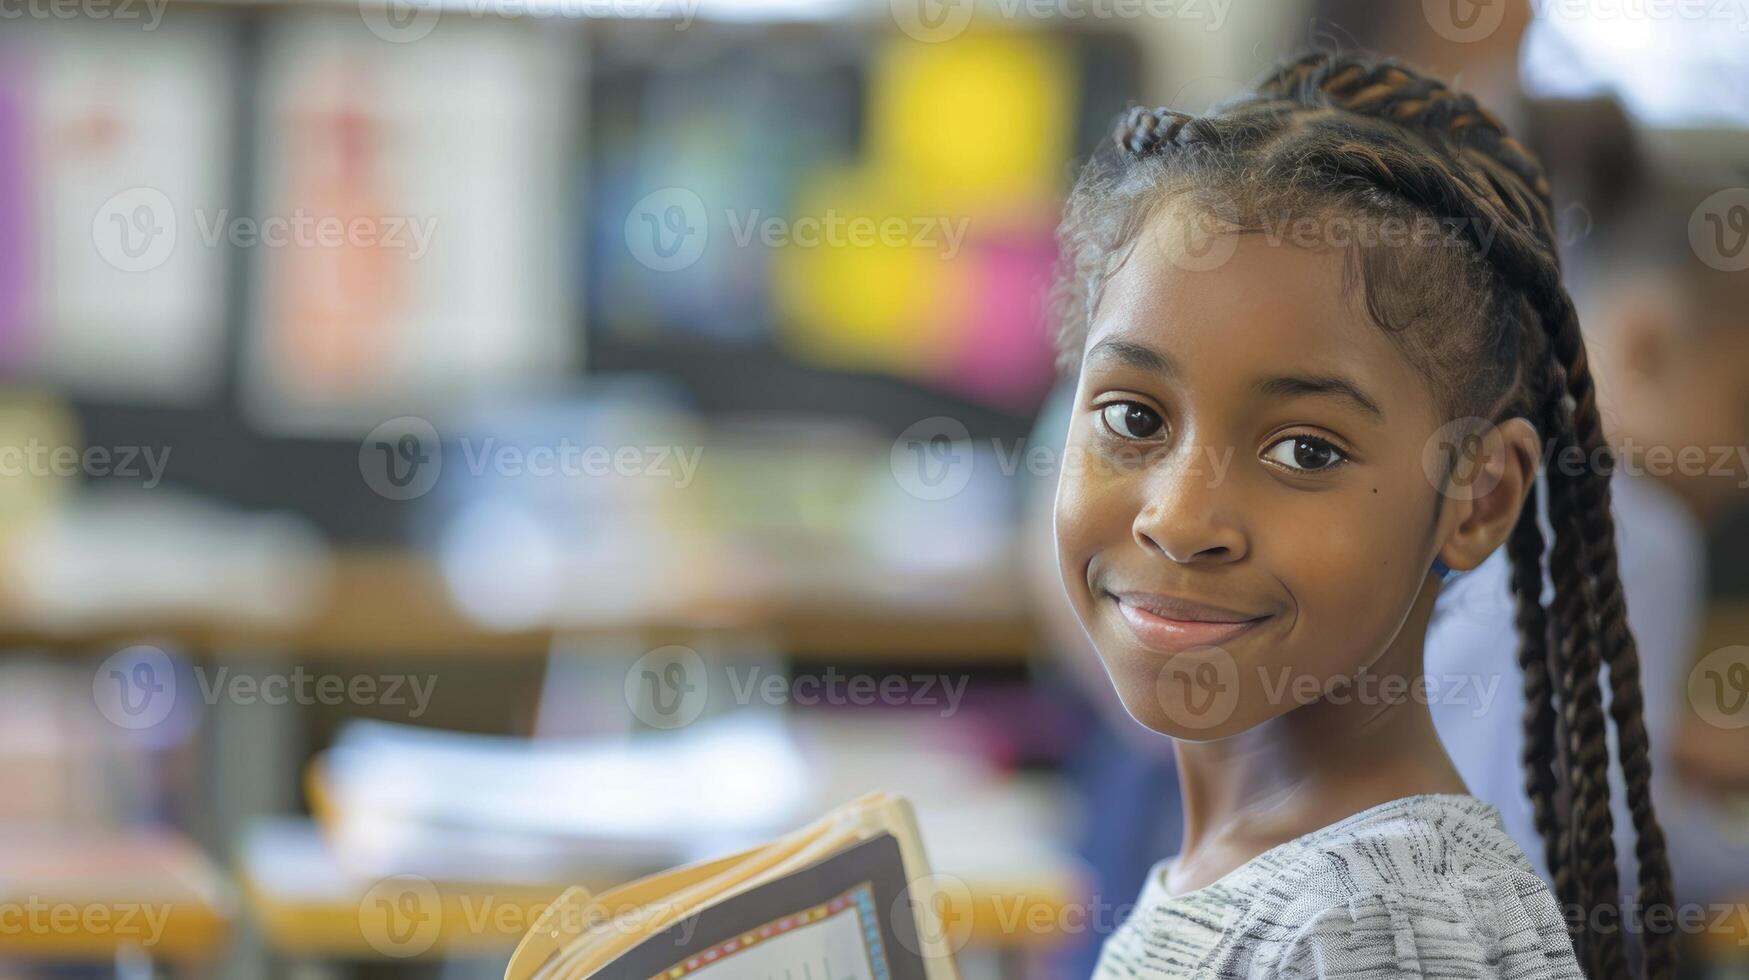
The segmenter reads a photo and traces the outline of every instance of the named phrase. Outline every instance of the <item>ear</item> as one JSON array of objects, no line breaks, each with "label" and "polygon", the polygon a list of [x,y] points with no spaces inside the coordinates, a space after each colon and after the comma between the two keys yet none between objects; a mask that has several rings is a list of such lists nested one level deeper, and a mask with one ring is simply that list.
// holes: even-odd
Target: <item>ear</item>
[{"label": "ear", "polygon": [[1459,455],[1447,492],[1453,522],[1438,551],[1438,557],[1453,570],[1469,570],[1478,566],[1507,540],[1520,515],[1527,496],[1535,480],[1540,452],[1540,439],[1534,427],[1525,418],[1511,418],[1482,433],[1475,452]]}]

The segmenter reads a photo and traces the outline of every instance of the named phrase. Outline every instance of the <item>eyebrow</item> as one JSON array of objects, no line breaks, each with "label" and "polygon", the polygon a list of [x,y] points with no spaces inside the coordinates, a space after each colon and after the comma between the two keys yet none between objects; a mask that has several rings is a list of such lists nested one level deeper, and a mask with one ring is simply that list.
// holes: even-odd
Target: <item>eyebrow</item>
[{"label": "eyebrow", "polygon": [[1087,360],[1103,359],[1111,360],[1172,379],[1178,378],[1180,373],[1175,362],[1169,355],[1144,345],[1117,339],[1106,339],[1093,346],[1088,352]]},{"label": "eyebrow", "polygon": [[[1380,405],[1355,382],[1337,375],[1296,375],[1266,378],[1257,382],[1253,389],[1260,395],[1277,398],[1314,397],[1332,398],[1348,402],[1380,423],[1386,420]],[[1169,354],[1144,345],[1117,339],[1107,339],[1095,344],[1088,352],[1088,360],[1100,359],[1111,360],[1174,380],[1182,376],[1177,363]]]},{"label": "eyebrow", "polygon": [[1385,422],[1385,416],[1381,407],[1356,384],[1342,376],[1281,376],[1259,381],[1255,388],[1260,394],[1285,398],[1306,396],[1331,397],[1347,401],[1378,422]]}]

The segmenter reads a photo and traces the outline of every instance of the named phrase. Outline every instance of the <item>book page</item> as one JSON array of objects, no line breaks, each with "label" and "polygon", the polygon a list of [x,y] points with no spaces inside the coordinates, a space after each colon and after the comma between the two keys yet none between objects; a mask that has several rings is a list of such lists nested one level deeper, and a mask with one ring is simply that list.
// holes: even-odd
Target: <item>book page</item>
[{"label": "book page", "polygon": [[874,908],[872,886],[866,882],[845,893],[809,909],[770,922],[696,954],[650,980],[671,980],[682,976],[697,980],[749,980],[769,977],[784,980],[866,980],[888,976],[890,971]]},{"label": "book page", "polygon": [[598,972],[602,980],[927,980],[928,975],[898,839],[884,832],[793,873],[691,914],[637,945]]}]

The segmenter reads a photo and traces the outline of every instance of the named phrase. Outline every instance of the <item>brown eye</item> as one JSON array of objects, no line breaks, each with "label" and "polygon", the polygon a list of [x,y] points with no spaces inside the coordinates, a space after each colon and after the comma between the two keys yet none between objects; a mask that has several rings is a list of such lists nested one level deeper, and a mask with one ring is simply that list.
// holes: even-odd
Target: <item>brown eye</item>
[{"label": "brown eye", "polygon": [[1305,472],[1316,472],[1331,469],[1347,461],[1346,455],[1334,445],[1324,440],[1309,436],[1299,435],[1285,438],[1270,446],[1265,458],[1290,469]]},{"label": "brown eye", "polygon": [[1142,440],[1153,438],[1163,428],[1164,420],[1160,415],[1144,405],[1133,402],[1114,402],[1101,408],[1101,419],[1106,428],[1115,435],[1123,439]]}]

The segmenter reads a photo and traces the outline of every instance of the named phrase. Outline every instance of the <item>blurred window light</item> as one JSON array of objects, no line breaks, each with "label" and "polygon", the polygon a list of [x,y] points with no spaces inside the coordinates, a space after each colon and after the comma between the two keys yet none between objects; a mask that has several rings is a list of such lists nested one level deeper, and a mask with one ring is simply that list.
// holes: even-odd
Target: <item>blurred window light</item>
[{"label": "blurred window light", "polygon": [[1725,126],[1749,126],[1749,5],[1729,0],[1533,0],[1536,15],[1525,39],[1521,65],[1526,91],[1538,98],[1569,98],[1613,94],[1640,123],[1649,127],[1678,129]]},{"label": "blurred window light", "polygon": [[679,7],[693,7],[701,19],[727,22],[744,21],[752,22],[819,21],[855,15],[867,6],[851,0],[679,0]]},{"label": "blurred window light", "polygon": [[384,11],[387,15],[402,19],[429,12],[484,17],[528,17],[542,19],[605,20],[671,19],[679,22],[677,30],[689,25],[695,19],[726,21],[813,21],[854,14],[864,5],[855,0],[360,0]]}]

